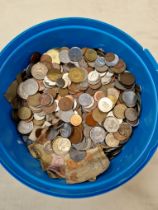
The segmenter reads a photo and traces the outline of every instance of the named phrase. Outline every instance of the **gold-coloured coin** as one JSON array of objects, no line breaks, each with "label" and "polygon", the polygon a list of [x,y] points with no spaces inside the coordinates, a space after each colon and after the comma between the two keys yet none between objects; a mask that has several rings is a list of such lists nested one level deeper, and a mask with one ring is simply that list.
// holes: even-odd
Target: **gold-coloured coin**
[{"label": "gold-coloured coin", "polygon": [[40,105],[40,98],[41,94],[39,93],[36,94],[31,96],[28,96],[27,101],[29,106],[34,106],[32,107],[36,106],[35,107]]},{"label": "gold-coloured coin", "polygon": [[49,70],[47,74],[47,76],[50,80],[55,82],[59,79],[62,78],[62,75],[60,71],[55,69],[51,70]]},{"label": "gold-coloured coin", "polygon": [[55,63],[60,64],[59,51],[56,49],[52,49],[48,50],[45,54],[50,56],[52,58],[52,62]]},{"label": "gold-coloured coin", "polygon": [[31,110],[27,107],[21,107],[18,111],[18,117],[22,120],[26,120],[30,118],[32,114]]},{"label": "gold-coloured coin", "polygon": [[71,68],[68,75],[71,81],[75,83],[79,83],[83,81],[85,78],[85,73],[82,69],[75,67],[73,68]]},{"label": "gold-coloured coin", "polygon": [[85,57],[88,61],[92,62],[96,60],[97,56],[97,52],[93,49],[87,49],[85,53]]},{"label": "gold-coloured coin", "polygon": [[116,117],[120,119],[124,119],[125,117],[125,111],[127,108],[125,104],[117,104],[114,108],[113,112],[115,116]]}]

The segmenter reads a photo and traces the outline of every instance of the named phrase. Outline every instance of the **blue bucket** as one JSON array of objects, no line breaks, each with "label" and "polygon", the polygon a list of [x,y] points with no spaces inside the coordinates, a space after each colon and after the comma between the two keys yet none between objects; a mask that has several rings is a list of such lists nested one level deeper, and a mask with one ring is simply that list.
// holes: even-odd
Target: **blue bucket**
[{"label": "blue bucket", "polygon": [[[108,24],[98,21],[86,18],[63,18],[45,22],[35,26],[27,30],[19,35],[13,40],[1,51],[0,58],[0,146],[0,162],[13,176],[28,186],[40,192],[54,196],[69,198],[79,198],[93,196],[110,191],[126,182],[139,172],[149,160],[156,150],[158,143],[158,131],[157,126],[158,110],[157,106],[158,102],[158,64],[148,50],[141,47],[135,40],[125,33],[118,29]],[[51,48],[61,47],[64,46],[75,46],[97,48],[102,48],[107,52],[113,51],[126,61],[127,67],[136,77],[137,83],[141,85],[142,89],[142,111],[139,125],[135,130],[130,140],[124,147],[121,153],[111,161],[111,165],[108,171],[99,176],[95,182],[89,182],[73,185],[67,185],[63,179],[49,179],[46,173],[42,172],[39,162],[32,158],[24,144],[19,144],[21,139],[12,120],[10,115],[11,107],[4,97],[4,94],[10,84],[15,78],[18,73],[28,64],[28,60],[34,51],[44,52]]]}]

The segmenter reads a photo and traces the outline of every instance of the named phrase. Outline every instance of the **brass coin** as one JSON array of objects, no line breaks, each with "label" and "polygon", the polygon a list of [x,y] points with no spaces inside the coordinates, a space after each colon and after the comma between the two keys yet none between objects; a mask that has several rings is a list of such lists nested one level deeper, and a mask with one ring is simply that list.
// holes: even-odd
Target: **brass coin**
[{"label": "brass coin", "polygon": [[64,111],[68,111],[72,109],[73,107],[73,102],[70,98],[66,97],[62,97],[59,101],[58,107],[59,105],[60,110]]},{"label": "brass coin", "polygon": [[87,49],[84,55],[87,60],[91,62],[95,61],[97,58],[97,52],[93,49]]},{"label": "brass coin", "polygon": [[120,119],[124,119],[125,117],[125,112],[127,108],[124,104],[117,104],[114,108],[113,112],[115,116],[116,117]]},{"label": "brass coin", "polygon": [[41,94],[39,93],[36,94],[31,96],[28,96],[27,101],[30,107],[31,106],[35,106],[35,107],[40,105],[41,104],[40,101]]},{"label": "brass coin", "polygon": [[44,90],[44,93],[48,93],[50,95],[54,98],[56,98],[58,92],[59,92],[58,88],[52,87],[54,88],[49,88]]},{"label": "brass coin", "polygon": [[69,92],[67,88],[60,88],[59,91],[59,95],[62,97],[68,95]]},{"label": "brass coin", "polygon": [[75,67],[77,68],[71,68],[68,75],[71,81],[75,83],[79,83],[83,81],[85,77],[85,73],[82,69]]},{"label": "brass coin", "polygon": [[44,122],[44,120],[39,120],[33,119],[33,124],[37,126],[42,126]]},{"label": "brass coin", "polygon": [[26,120],[30,118],[32,114],[31,110],[27,107],[21,107],[18,111],[18,117],[22,120]]},{"label": "brass coin", "polygon": [[50,80],[55,82],[59,79],[62,78],[62,75],[60,71],[56,69],[52,69],[54,70],[49,70],[47,74],[47,76]]}]

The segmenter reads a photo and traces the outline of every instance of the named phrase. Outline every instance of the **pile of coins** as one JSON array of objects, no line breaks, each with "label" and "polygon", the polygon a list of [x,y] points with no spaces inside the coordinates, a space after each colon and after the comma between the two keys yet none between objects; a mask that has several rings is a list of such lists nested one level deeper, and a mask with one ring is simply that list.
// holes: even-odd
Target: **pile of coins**
[{"label": "pile of coins", "polygon": [[16,79],[11,85],[5,95],[13,107],[12,115],[17,124],[17,129],[22,135],[24,141],[33,157],[38,158],[44,171],[47,171],[49,176],[53,178],[65,178],[68,183],[78,183],[86,181],[94,181],[98,175],[102,173],[108,168],[111,159],[121,151],[122,147],[129,139],[132,134],[133,127],[139,125],[139,117],[141,109],[140,86],[136,84],[135,76],[126,69],[126,63],[117,55],[111,52],[105,52],[101,49],[95,49],[74,47],[70,48],[64,47],[49,50],[43,54],[36,52],[31,56],[29,64],[23,72],[18,75]]}]

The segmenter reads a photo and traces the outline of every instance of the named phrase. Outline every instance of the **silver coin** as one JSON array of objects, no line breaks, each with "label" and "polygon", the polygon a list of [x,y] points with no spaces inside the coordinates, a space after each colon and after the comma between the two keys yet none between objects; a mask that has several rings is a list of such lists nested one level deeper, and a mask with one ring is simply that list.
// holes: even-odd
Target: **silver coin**
[{"label": "silver coin", "polygon": [[31,120],[30,122],[20,121],[18,124],[17,128],[20,133],[23,134],[29,134],[33,129],[33,123]]},{"label": "silver coin", "polygon": [[76,47],[72,47],[69,51],[68,54],[71,61],[77,62],[81,60],[82,58],[82,52],[80,48]]},{"label": "silver coin", "polygon": [[95,66],[103,67],[105,64],[105,58],[103,57],[98,57],[95,61]]},{"label": "silver coin", "polygon": [[68,123],[64,123],[62,127],[60,129],[60,135],[65,138],[67,138],[71,136],[72,132],[72,130],[73,130],[71,125]]},{"label": "silver coin", "polygon": [[105,120],[103,125],[106,130],[106,131],[111,132],[117,132],[119,128],[120,124],[119,125],[119,120],[117,118],[113,117],[107,117]]},{"label": "silver coin", "polygon": [[134,107],[136,104],[137,100],[137,96],[135,92],[133,91],[127,90],[123,92],[122,95],[122,99],[127,106],[130,107]]},{"label": "silver coin", "polygon": [[88,88],[89,84],[88,85],[88,80],[87,79],[85,80],[79,84],[80,89],[85,90]]},{"label": "silver coin", "polygon": [[61,120],[65,122],[70,122],[70,120],[72,116],[74,113],[74,111],[72,110],[67,111],[63,111],[59,110],[58,115]]},{"label": "silver coin", "polygon": [[80,95],[78,100],[79,100],[80,105],[84,106],[85,107],[89,106],[93,101],[92,96],[88,95],[90,94],[84,93]]},{"label": "silver coin", "polygon": [[86,157],[86,151],[80,151],[73,149],[71,149],[69,153],[70,154],[70,158],[76,162],[78,162],[82,160]]},{"label": "silver coin", "polygon": [[100,143],[102,143],[104,141],[106,134],[105,130],[101,127],[95,126],[97,127],[95,127],[90,130],[90,137],[95,144]]},{"label": "silver coin", "polygon": [[38,88],[38,84],[36,80],[32,78],[30,79],[28,79],[23,82],[23,89],[25,93],[29,96],[30,95],[35,95],[33,94],[37,93],[39,86]]},{"label": "silver coin", "polygon": [[70,62],[69,54],[68,56],[69,50],[67,49],[62,49],[59,53],[59,58],[61,62],[66,64]]},{"label": "silver coin", "polygon": [[54,128],[50,128],[49,133],[48,131],[47,139],[49,140],[53,140],[54,139],[58,136],[59,132],[59,131]]}]

